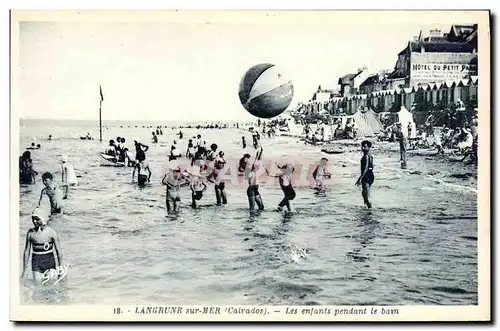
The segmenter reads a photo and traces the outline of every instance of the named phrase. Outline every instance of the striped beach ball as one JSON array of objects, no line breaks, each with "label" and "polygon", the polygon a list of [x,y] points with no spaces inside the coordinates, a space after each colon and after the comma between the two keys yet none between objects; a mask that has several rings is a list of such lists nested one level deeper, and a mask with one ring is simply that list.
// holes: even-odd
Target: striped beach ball
[{"label": "striped beach ball", "polygon": [[258,64],[250,68],[245,74],[241,80],[239,87],[239,97],[242,104],[249,113],[260,118],[271,118],[277,116],[287,109],[291,102],[293,97],[294,91],[292,83],[283,73],[280,68],[272,64],[265,63]]}]

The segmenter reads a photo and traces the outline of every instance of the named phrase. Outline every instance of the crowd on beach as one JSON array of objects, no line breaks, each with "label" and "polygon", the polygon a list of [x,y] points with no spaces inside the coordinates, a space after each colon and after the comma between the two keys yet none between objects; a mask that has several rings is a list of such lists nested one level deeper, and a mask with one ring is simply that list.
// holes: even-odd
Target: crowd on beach
[{"label": "crowd on beach", "polygon": [[[478,133],[477,128],[478,115],[476,108],[473,115],[462,116],[459,121],[455,118],[438,126],[436,124],[438,116],[430,114],[420,126],[412,121],[408,122],[398,121],[381,121],[381,131],[375,134],[377,141],[393,143],[398,142],[403,155],[407,150],[424,149],[431,150],[435,149],[437,155],[446,153],[452,156],[463,156],[462,162],[468,159],[470,163],[477,164]],[[323,144],[340,140],[356,140],[360,138],[365,138],[356,121],[345,114],[345,121],[342,120],[342,116],[330,116],[324,115],[318,123],[305,121],[299,117],[299,122],[303,124],[302,137],[306,144]]]}]

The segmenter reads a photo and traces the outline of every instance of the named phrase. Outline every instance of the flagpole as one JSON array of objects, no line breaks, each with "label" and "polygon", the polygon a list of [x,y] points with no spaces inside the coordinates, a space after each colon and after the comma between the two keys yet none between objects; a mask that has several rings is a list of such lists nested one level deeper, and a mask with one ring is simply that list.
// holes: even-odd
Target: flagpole
[{"label": "flagpole", "polygon": [[100,142],[102,142],[102,120],[101,113],[102,103],[102,99],[100,102],[99,114],[99,118],[100,132]]},{"label": "flagpole", "polygon": [[99,86],[100,90],[100,102],[99,113],[99,117],[100,135],[100,142],[102,142],[102,118],[101,113],[103,98],[102,88],[100,84]]}]

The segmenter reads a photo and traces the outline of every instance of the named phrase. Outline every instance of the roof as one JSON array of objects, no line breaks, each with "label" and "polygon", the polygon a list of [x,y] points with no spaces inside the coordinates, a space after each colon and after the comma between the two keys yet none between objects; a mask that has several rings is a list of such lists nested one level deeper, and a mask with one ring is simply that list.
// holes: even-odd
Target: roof
[{"label": "roof", "polygon": [[451,30],[453,30],[454,34],[457,36],[458,36],[465,33],[465,34],[472,33],[470,32],[474,31],[474,25],[452,25]]},{"label": "roof", "polygon": [[474,46],[470,44],[461,42],[421,42],[423,43],[410,42],[409,44],[411,52],[420,52],[423,46],[426,52],[452,53],[473,53]]},{"label": "roof", "polygon": [[360,85],[361,86],[369,85],[380,82],[379,75],[380,74],[375,74],[366,78]]},{"label": "roof", "polygon": [[343,76],[339,79],[339,84],[343,85],[344,84],[349,84],[350,81],[354,80],[354,78],[355,78],[363,72],[361,71],[360,71],[356,73],[347,74]]},{"label": "roof", "polygon": [[424,47],[425,52],[446,53],[473,53],[474,45],[470,43],[460,42],[426,41],[422,42],[409,42],[407,47],[397,55],[402,55],[407,52],[409,47],[410,52],[421,52],[422,46]]},{"label": "roof", "polygon": [[407,76],[406,72],[400,69],[396,69],[386,77],[388,78],[386,79],[392,79],[405,78]]}]

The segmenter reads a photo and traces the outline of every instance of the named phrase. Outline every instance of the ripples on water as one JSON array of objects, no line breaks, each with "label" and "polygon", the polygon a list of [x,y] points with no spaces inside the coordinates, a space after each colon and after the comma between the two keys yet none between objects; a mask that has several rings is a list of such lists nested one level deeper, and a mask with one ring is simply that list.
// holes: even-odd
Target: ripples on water
[{"label": "ripples on water", "polygon": [[[182,208],[178,214],[167,215],[165,207],[165,190],[160,184],[167,158],[168,149],[176,131],[165,130],[158,145],[152,145],[147,155],[153,171],[152,185],[141,190],[130,183],[131,168],[102,167],[98,154],[107,144],[66,138],[81,133],[67,124],[59,127],[35,125],[21,127],[21,146],[26,146],[35,135],[42,144],[42,150],[33,151],[34,167],[41,173],[51,170],[60,181],[59,156],[66,152],[81,178],[79,186],[66,202],[66,214],[52,222],[60,237],[65,263],[70,264],[68,281],[54,288],[35,290],[29,280],[21,285],[21,299],[23,303],[82,304],[253,304],[298,305],[430,304],[451,305],[477,304],[477,199],[475,178],[455,179],[449,177],[449,171],[471,171],[460,165],[414,157],[409,160],[408,169],[416,168],[422,173],[410,175],[398,169],[397,154],[374,150],[376,180],[372,195],[374,210],[370,212],[363,208],[360,190],[354,186],[359,170],[359,151],[354,151],[339,155],[329,155],[333,175],[324,194],[316,195],[307,187],[297,188],[297,197],[293,202],[295,213],[285,215],[273,212],[283,195],[277,185],[265,185],[260,189],[266,207],[266,211],[249,213],[245,186],[227,185],[229,205],[213,206],[215,199],[212,186],[208,189],[198,210],[191,210],[189,188],[183,189]],[[287,155],[297,155],[314,163],[322,156],[318,148],[303,145],[292,138],[264,139],[264,158],[278,159]],[[37,201],[42,184],[39,179],[36,184],[20,188],[20,265],[26,232],[31,225],[30,213]],[[234,130],[220,131],[201,131],[208,143],[218,142],[228,161],[240,159],[242,153],[239,144],[242,134]],[[127,132],[128,144],[135,135],[147,141],[151,130],[111,128],[103,133],[105,141]],[[196,130],[185,130],[187,134],[181,145],[183,149]],[[39,140],[49,134],[56,138],[51,142]],[[82,135],[91,129],[80,128]]]}]

